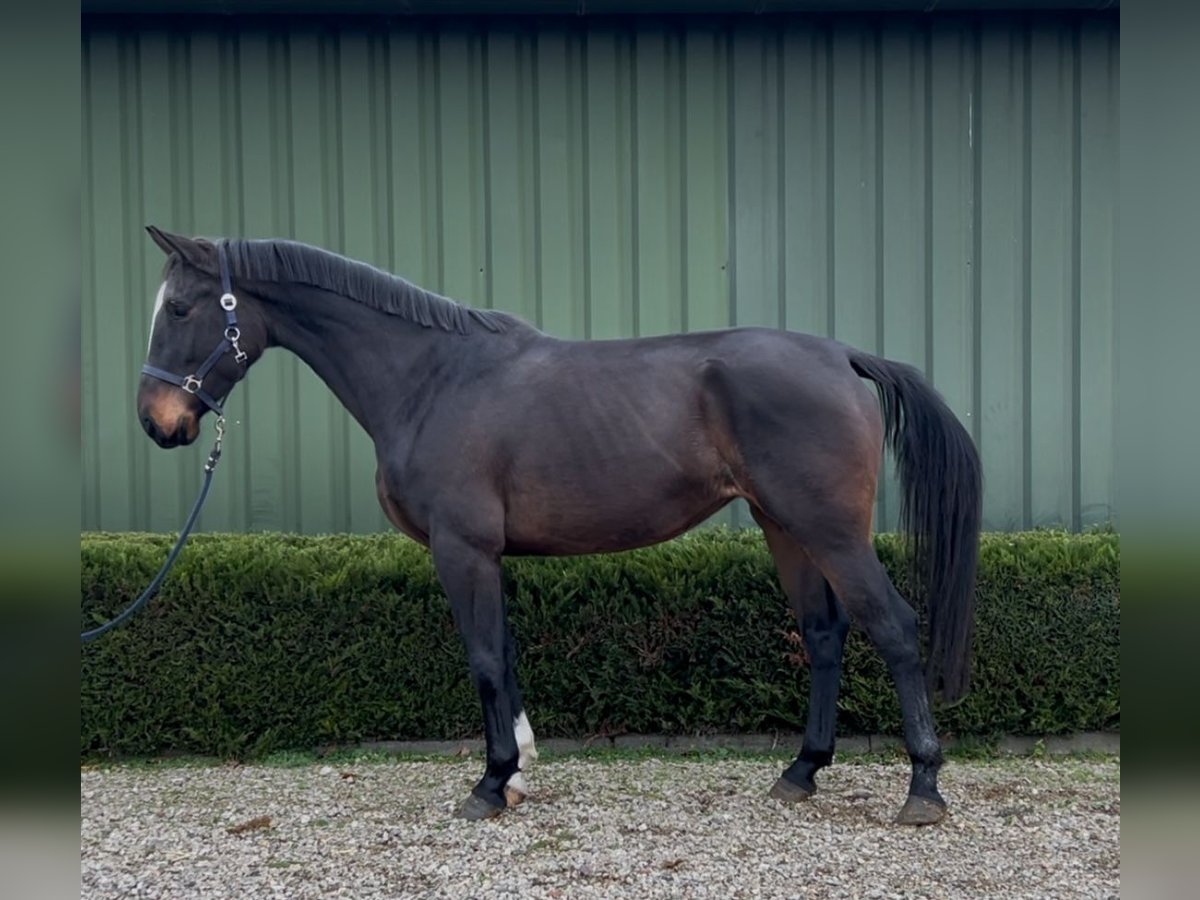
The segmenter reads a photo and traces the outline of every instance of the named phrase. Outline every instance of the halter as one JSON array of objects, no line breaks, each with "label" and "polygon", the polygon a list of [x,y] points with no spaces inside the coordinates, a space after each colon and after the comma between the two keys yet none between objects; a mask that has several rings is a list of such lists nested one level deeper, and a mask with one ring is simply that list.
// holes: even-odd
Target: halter
[{"label": "halter", "polygon": [[230,271],[227,259],[225,242],[218,242],[218,253],[223,292],[219,302],[225,312],[226,322],[222,340],[194,374],[180,376],[149,364],[143,364],[142,373],[175,385],[187,392],[195,395],[219,416],[223,415],[222,402],[203,389],[203,380],[226,352],[233,350],[236,363],[244,365],[248,356],[239,346],[240,333],[236,313],[237,300],[232,292]]}]

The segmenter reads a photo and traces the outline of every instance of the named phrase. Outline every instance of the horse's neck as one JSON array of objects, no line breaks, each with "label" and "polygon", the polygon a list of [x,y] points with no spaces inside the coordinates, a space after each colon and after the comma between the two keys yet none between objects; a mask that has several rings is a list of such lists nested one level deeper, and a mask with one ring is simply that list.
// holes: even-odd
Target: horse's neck
[{"label": "horse's neck", "polygon": [[338,296],[301,288],[286,298],[272,303],[268,326],[271,344],[294,352],[318,375],[371,437],[379,439],[379,429],[395,425],[391,411],[404,405],[408,393],[430,389],[426,382],[431,369],[429,360],[441,339],[449,335],[377,311]]}]

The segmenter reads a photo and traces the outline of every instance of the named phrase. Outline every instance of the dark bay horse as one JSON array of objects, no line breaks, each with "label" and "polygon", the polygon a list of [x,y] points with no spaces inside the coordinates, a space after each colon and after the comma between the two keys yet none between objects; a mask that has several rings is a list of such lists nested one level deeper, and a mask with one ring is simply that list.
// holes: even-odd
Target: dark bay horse
[{"label": "dark bay horse", "polygon": [[[942,757],[929,702],[933,690],[952,702],[967,691],[981,499],[980,461],[967,431],[916,369],[819,337],[757,327],[625,340],[559,340],[506,313],[471,308],[365,264],[292,240],[189,239],[150,227],[148,232],[168,257],[154,310],[147,360],[136,399],[144,430],[163,448],[195,441],[200,422],[269,347],[282,347],[298,355],[324,381],[375,442],[378,498],[394,526],[427,546],[450,603],[482,704],[487,750],[486,771],[459,810],[468,819],[490,817],[527,796],[526,771],[537,755],[515,672],[515,653],[501,589],[502,554],[555,555],[619,551],[665,541],[696,525],[735,498],[745,498],[761,527],[812,661],[811,697],[802,749],[769,792],[780,801],[802,801],[816,790],[814,774],[832,761],[843,646],[851,619],[860,625],[886,661],[898,691],[912,770],[909,795],[896,820],[906,825],[937,822],[946,809],[936,783]],[[873,505],[884,444],[894,451],[904,493],[902,520],[911,542],[914,586],[929,604],[928,668],[922,670],[917,614],[891,583],[871,544]]]}]

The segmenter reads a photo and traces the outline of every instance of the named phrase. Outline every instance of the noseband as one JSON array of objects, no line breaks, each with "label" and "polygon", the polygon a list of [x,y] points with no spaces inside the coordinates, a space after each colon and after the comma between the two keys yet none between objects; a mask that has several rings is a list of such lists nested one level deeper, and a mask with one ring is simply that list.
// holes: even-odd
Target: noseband
[{"label": "noseband", "polygon": [[244,365],[248,355],[239,347],[240,331],[236,314],[237,299],[232,292],[230,272],[226,252],[225,242],[218,242],[218,253],[223,292],[219,302],[225,312],[226,322],[222,340],[193,375],[180,376],[148,364],[143,364],[142,373],[175,385],[187,392],[195,395],[219,416],[223,415],[222,403],[225,398],[219,401],[203,388],[203,381],[224,354],[232,350],[237,363]]}]

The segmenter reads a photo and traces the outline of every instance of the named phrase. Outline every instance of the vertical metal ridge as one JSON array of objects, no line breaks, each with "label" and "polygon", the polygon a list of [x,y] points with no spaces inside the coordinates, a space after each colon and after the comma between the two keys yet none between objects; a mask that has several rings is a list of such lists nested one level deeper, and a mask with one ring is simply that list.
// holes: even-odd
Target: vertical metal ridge
[{"label": "vertical metal ridge", "polygon": [[194,166],[194,137],[192,123],[194,117],[192,99],[194,95],[191,73],[192,41],[176,35],[176,40],[182,51],[179,58],[183,76],[176,81],[177,101],[171,105],[179,111],[180,131],[183,135],[184,158],[174,171],[179,184],[176,195],[183,200],[185,210],[181,216],[189,228],[195,228],[195,199],[194,182],[191,176]]},{"label": "vertical metal ridge", "polygon": [[[244,169],[238,151],[243,139],[242,104],[241,31],[231,30],[226,35],[225,51],[228,88],[231,96],[224,105],[230,120],[226,134],[230,135],[225,152],[230,174],[226,179],[231,196],[225,213],[236,221],[236,230],[239,235],[246,234],[245,187]],[[242,530],[248,529],[253,522],[254,475],[252,450],[256,442],[255,433],[250,429],[242,429],[243,440],[239,441],[242,484],[234,499]],[[251,421],[253,413],[253,392],[241,389],[240,395],[245,421]],[[273,435],[262,434],[263,442],[279,441],[279,433],[272,422]],[[231,478],[231,490],[235,483]]]},{"label": "vertical metal ridge", "polygon": [[[884,243],[885,239],[884,218],[884,99],[883,76],[884,59],[882,27],[877,25],[873,28],[874,84],[874,174],[875,182],[873,220],[874,232],[874,300],[873,308],[875,353],[885,356],[885,298]],[[889,492],[883,476],[879,479],[875,502],[875,517],[873,528],[878,529],[880,523],[889,522]],[[881,464],[881,475],[886,471]],[[887,455],[885,449],[880,457]]]},{"label": "vertical metal ridge", "polygon": [[[236,171],[240,169],[240,160],[236,160],[237,108],[239,88],[234,69],[237,63],[234,47],[237,31],[220,26],[215,33],[220,71],[218,75],[218,92],[220,100],[220,112],[218,118],[218,143],[222,168],[221,203],[219,234],[228,234],[237,229],[238,211],[240,204]],[[248,521],[247,510],[248,501],[244,488],[249,461],[247,441],[242,440],[236,453],[243,477],[228,480],[225,490],[228,514],[238,530],[245,530]],[[249,391],[239,391],[226,411],[233,412],[240,406],[244,417],[248,412]]]},{"label": "vertical metal ridge", "polygon": [[[281,81],[278,70],[281,49],[287,35],[268,34],[265,41],[267,54],[266,67],[267,78],[266,95],[270,111],[270,133],[267,137],[269,166],[271,171],[271,200],[270,221],[272,235],[281,235],[281,224],[286,214],[281,188],[280,137],[286,126],[279,123],[285,112],[279,98]],[[295,488],[296,448],[291,439],[289,408],[292,399],[289,390],[289,383],[292,360],[282,356],[278,363],[280,407],[277,411],[275,442],[279,450],[281,470],[279,481],[283,496],[279,497],[278,518],[284,530],[298,530],[294,506],[296,497]]]},{"label": "vertical metal ridge", "polygon": [[[90,410],[80,410],[90,418],[87,440],[83,451],[84,473],[82,495],[88,495],[92,510],[89,518],[86,503],[82,510],[85,524],[90,518],[95,528],[104,522],[100,486],[104,473],[103,454],[98,450],[101,446],[99,374],[99,362],[95,352],[98,342],[96,327],[97,298],[96,285],[99,277],[96,268],[96,254],[92,246],[96,225],[96,203],[92,187],[95,158],[91,137],[93,133],[93,63],[91,51],[91,35],[84,31],[81,43],[82,124],[84,131],[81,151],[82,163],[82,218],[85,226],[82,254],[81,276],[88,276],[81,293],[81,325],[86,321],[86,328],[81,326],[81,341],[87,341],[91,353],[85,356],[81,345],[81,358],[90,358],[86,370],[81,366],[81,377],[86,373],[87,392],[81,392],[81,402],[90,396]],[[86,471],[90,463],[92,477],[89,485]],[[84,304],[89,307],[90,315],[82,317]]]},{"label": "vertical metal ridge", "polygon": [[875,352],[883,355],[885,347],[885,291],[884,246],[885,237],[884,220],[885,203],[884,196],[884,101],[882,29],[877,25],[874,30],[874,59],[875,67],[874,90],[875,94],[874,115],[875,138],[874,143],[874,169],[875,181],[874,204],[875,279],[874,283],[875,293],[874,314]]},{"label": "vertical metal ridge", "polygon": [[637,76],[638,36],[636,31],[630,35],[630,56],[629,79],[630,113],[631,213],[631,224],[632,314],[631,319],[633,336],[640,335],[641,330],[640,249],[640,212],[639,149],[640,131],[638,121],[638,80]]},{"label": "vertical metal ridge", "polygon": [[414,36],[417,50],[415,65],[417,76],[417,98],[416,105],[420,137],[417,142],[418,148],[418,191],[420,208],[414,212],[424,226],[422,230],[427,237],[422,243],[422,255],[420,266],[423,282],[436,278],[437,263],[436,255],[431,259],[433,240],[427,236],[437,233],[439,227],[436,215],[436,185],[434,190],[435,198],[431,203],[428,173],[431,167],[428,135],[431,131],[430,119],[429,106],[430,85],[427,70],[431,65],[428,35],[419,33]]},{"label": "vertical metal ridge", "polygon": [[[386,231],[386,261],[389,271],[397,272],[399,265],[396,255],[395,179],[392,162],[395,158],[392,111],[394,103],[393,95],[391,37],[390,32],[382,42],[382,53],[383,82],[382,95],[385,163],[382,168],[386,210],[384,218],[384,224]],[[485,172],[485,204],[490,204],[490,196],[486,193],[490,188],[490,180],[486,180]]]},{"label": "vertical metal ridge", "polygon": [[778,28],[775,33],[776,135],[776,195],[778,199],[776,203],[776,240],[777,298],[776,318],[778,328],[786,328],[787,316],[787,217],[786,191],[787,179],[786,172],[787,147],[786,136],[785,67],[784,30]]},{"label": "vertical metal ridge", "polygon": [[582,232],[583,254],[582,265],[584,316],[583,337],[590,340],[594,334],[593,315],[593,279],[591,217],[592,202],[591,193],[591,135],[590,122],[591,108],[590,99],[591,87],[588,33],[579,35],[581,65],[580,82],[581,104],[581,150]]},{"label": "vertical metal ridge", "polygon": [[[130,45],[136,41],[134,36],[117,41],[118,90],[118,127],[123,170],[120,175],[124,189],[121,195],[120,219],[123,233],[128,234],[132,231],[129,226],[133,219],[131,207],[131,186],[139,177],[129,171],[132,165],[130,148],[132,143],[131,136],[131,108],[137,105],[131,101],[131,91],[136,92],[130,83],[129,69]],[[129,346],[129,339],[131,335],[140,333],[140,327],[134,324],[131,304],[127,302],[121,304],[125,340],[122,357],[129,360],[133,348]],[[135,502],[138,491],[134,486],[138,481],[138,462],[143,450],[134,449],[124,460],[131,490],[130,506]],[[131,290],[130,275],[133,269],[132,246],[130,240],[122,240],[121,247],[127,293]]]},{"label": "vertical metal ridge", "polygon": [[[485,31],[480,38],[481,100],[483,175],[483,203],[484,267],[485,271],[484,284],[485,306],[490,309],[495,308],[492,235],[493,197],[491,140],[491,97],[489,35]],[[388,154],[390,160],[390,148]]]},{"label": "vertical metal ridge", "polygon": [[543,264],[543,224],[542,193],[540,173],[541,169],[540,63],[539,44],[536,34],[532,34],[530,44],[531,111],[532,127],[533,175],[532,179],[533,193],[533,215],[535,296],[535,313],[536,323],[539,328],[544,325],[544,287]]},{"label": "vertical metal ridge", "polygon": [[727,322],[733,325],[738,323],[738,165],[737,143],[733,136],[737,134],[738,104],[733,102],[734,87],[732,82],[737,76],[737,63],[733,56],[733,28],[725,31],[725,50],[728,63],[725,73],[725,105],[728,124],[725,134],[725,170],[726,224],[725,243],[727,248],[725,277],[728,285]]},{"label": "vertical metal ridge", "polygon": [[[568,30],[564,36],[564,51],[567,69],[566,92],[566,108],[568,155],[568,178],[567,201],[569,222],[570,270],[569,282],[573,291],[579,298],[579,307],[572,300],[572,323],[586,332],[588,319],[584,257],[587,252],[584,236],[583,187],[581,182],[587,180],[582,158],[586,152],[585,145],[581,146],[584,129],[583,79],[584,69],[578,40],[572,31]],[[576,315],[582,307],[582,318]]]},{"label": "vertical metal ridge", "polygon": [[689,298],[689,263],[692,258],[688,222],[682,211],[688,208],[689,180],[687,147],[688,79],[686,27],[683,23],[677,23],[669,42],[669,59],[675,67],[674,80],[669,70],[665,81],[668,109],[674,108],[674,131],[673,144],[667,157],[667,164],[679,167],[667,196],[673,195],[681,215],[673,222],[669,212],[665,219],[668,227],[676,232],[678,245],[676,265],[678,269],[674,276],[679,312],[679,331],[687,333],[691,316]]},{"label": "vertical metal ridge", "polygon": [[1022,231],[1023,235],[1022,262],[1022,409],[1023,479],[1022,492],[1023,516],[1022,527],[1030,527],[1033,516],[1033,464],[1032,370],[1032,158],[1032,36],[1027,28],[1024,32],[1023,91]]},{"label": "vertical metal ridge", "polygon": [[[368,92],[369,166],[371,176],[369,198],[372,232],[372,244],[373,264],[380,266],[389,266],[387,260],[391,252],[390,240],[385,227],[381,229],[380,204],[380,193],[377,189],[382,180],[381,169],[389,168],[381,161],[380,146],[380,66],[378,46],[379,36],[375,34],[368,34],[366,41],[367,60],[366,73]],[[384,215],[390,215],[390,210]]]},{"label": "vertical metal ridge", "polygon": [[724,315],[720,325],[729,325],[730,282],[729,277],[730,251],[728,228],[729,224],[729,187],[728,128],[729,116],[728,97],[731,80],[731,61],[727,53],[727,43],[720,32],[714,29],[708,36],[714,61],[708,84],[715,105],[714,126],[719,132],[714,139],[711,147],[713,176],[719,180],[719,190],[713,190],[714,205],[710,221],[715,233],[719,236],[719,244],[713,248],[718,255],[719,275],[714,271],[714,276],[723,295]]},{"label": "vertical metal ridge", "polygon": [[538,106],[536,70],[536,43],[533,33],[522,34],[516,45],[519,72],[517,98],[519,125],[517,136],[519,161],[516,165],[521,182],[520,207],[522,218],[522,233],[528,245],[522,270],[522,287],[527,292],[532,291],[532,318],[535,324],[541,325],[539,284],[541,260],[540,227],[540,188],[538,182]]},{"label": "vertical metal ridge", "polygon": [[1082,420],[1082,387],[1081,383],[1082,343],[1082,275],[1081,271],[1082,239],[1082,148],[1081,31],[1077,22],[1071,30],[1072,112],[1071,134],[1072,188],[1070,277],[1071,390],[1071,528],[1078,531],[1082,522],[1082,461],[1081,454]]},{"label": "vertical metal ridge", "polygon": [[[293,356],[285,369],[285,389],[293,407],[289,412],[286,433],[290,433],[291,459],[291,501],[292,521],[296,530],[304,531],[304,499],[301,487],[303,477],[304,453],[301,440],[300,361]],[[293,32],[289,30],[281,37],[278,64],[283,76],[280,80],[282,85],[282,113],[284,121],[285,146],[283,183],[288,187],[287,191],[280,190],[277,195],[281,200],[286,197],[286,220],[287,234],[294,237],[296,233],[296,205],[290,195],[290,189],[295,181],[295,167],[292,137],[294,130],[291,70],[291,49]]]},{"label": "vertical metal ridge", "polygon": [[[470,201],[472,220],[471,263],[475,288],[469,301],[474,304],[480,303],[477,293],[481,287],[483,292],[483,305],[487,305],[487,279],[486,266],[481,264],[481,258],[486,261],[487,223],[484,211],[486,204],[483,198],[487,156],[484,138],[486,127],[486,95],[484,90],[486,71],[483,65],[483,40],[478,32],[472,32],[467,39],[468,70],[467,85],[469,117],[468,126],[469,141],[468,162],[470,173]],[[484,275],[482,280],[475,276]]]},{"label": "vertical metal ridge", "polygon": [[[194,184],[190,174],[194,163],[194,151],[191,66],[192,42],[177,34],[172,34],[171,39],[180,51],[169,56],[175,65],[172,87],[173,94],[171,103],[173,122],[172,133],[176,138],[173,162],[174,194],[176,201],[177,227],[193,228],[195,224],[195,205]],[[176,462],[176,506],[178,510],[186,510],[191,499],[183,458]]]},{"label": "vertical metal ridge", "polygon": [[679,179],[678,188],[680,197],[678,226],[680,238],[679,281],[681,289],[679,298],[681,330],[686,333],[689,329],[689,305],[688,301],[690,277],[689,266],[688,199],[687,98],[686,32],[677,31],[675,37],[678,47],[678,133],[679,147],[676,161],[679,169]]},{"label": "vertical metal ridge", "polygon": [[[128,143],[124,151],[125,164],[129,167],[128,187],[124,200],[125,210],[134,207],[141,213],[145,208],[145,174],[141,146],[144,123],[141,96],[138,86],[142,83],[142,47],[141,34],[130,36],[129,42],[134,72],[133,85],[129,92],[132,106],[133,127],[124,138]],[[145,297],[147,293],[144,275],[146,259],[144,233],[133,216],[125,222],[126,232],[134,239],[126,248],[127,273],[130,278],[128,289],[130,296]],[[150,492],[146,489],[150,476],[150,461],[146,442],[134,442],[131,458],[134,467],[131,485],[131,507],[140,507],[140,516],[146,520],[150,519]],[[141,328],[127,333],[146,337],[138,342],[139,347],[146,347],[152,324],[145,315],[143,306],[141,316],[132,316],[133,322],[141,322]],[[131,304],[125,303],[125,308],[132,310]]]},{"label": "vertical metal ridge", "polygon": [[[807,185],[815,207],[823,198],[817,186],[823,182],[821,168],[824,162],[822,155],[826,150],[824,143],[819,141],[821,135],[819,121],[825,96],[821,89],[823,68],[820,50],[820,27],[809,26],[806,30],[806,42],[809,52],[808,70],[809,82],[809,97],[811,104],[813,121],[811,131],[807,138],[812,161],[812,170],[809,175]],[[818,253],[819,238],[817,232],[818,209],[814,209],[809,216],[808,226],[810,231],[811,251],[814,270],[819,266]],[[828,319],[829,297],[825,296],[825,316],[819,316],[813,310],[814,322],[819,317],[824,323],[824,332],[829,334]],[[828,254],[827,249],[824,260],[825,274],[817,277],[814,284],[827,284]],[[813,307],[817,305],[820,298],[813,296]],[[813,330],[817,330],[814,323]]]},{"label": "vertical metal ridge", "polygon": [[827,315],[826,320],[826,332],[829,337],[836,337],[836,248],[834,239],[835,227],[834,154],[835,150],[834,125],[834,81],[835,75],[832,27],[826,23],[824,47],[826,72],[825,87],[825,157],[823,164],[826,185],[825,208],[826,290]]},{"label": "vertical metal ridge", "polygon": [[969,107],[969,128],[971,136],[972,208],[972,271],[971,286],[972,294],[971,331],[972,335],[971,434],[982,456],[983,451],[982,430],[983,411],[982,404],[983,379],[982,364],[983,355],[982,348],[982,241],[983,219],[982,184],[982,149],[983,145],[982,122],[982,37],[978,20],[973,24],[971,34],[974,59],[972,69],[972,100]]},{"label": "vertical metal ridge", "polygon": [[[325,127],[322,143],[322,173],[326,184],[324,193],[326,204],[325,227],[326,239],[342,253],[345,245],[344,220],[341,211],[343,192],[342,165],[342,132],[339,113],[341,104],[342,84],[337,33],[320,35],[321,61],[324,77],[320,78],[321,118]],[[349,472],[349,437],[347,412],[330,392],[325,399],[332,412],[333,427],[329,436],[333,469],[330,474],[333,485],[333,517],[339,530],[348,531],[352,523],[348,490]]]},{"label": "vertical metal ridge", "polygon": [[924,148],[924,336],[923,340],[925,376],[933,378],[935,353],[934,340],[933,287],[933,117],[932,50],[932,26],[925,22],[924,29]]},{"label": "vertical metal ridge", "polygon": [[227,234],[232,228],[243,229],[241,193],[242,182],[240,161],[237,149],[240,144],[241,133],[240,118],[241,97],[240,82],[240,59],[237,51],[240,32],[233,29],[219,31],[218,50],[222,65],[220,89],[222,101],[221,143],[222,161],[227,174],[224,180],[223,227]]},{"label": "vertical metal ridge", "polygon": [[[394,217],[391,153],[391,80],[389,32],[370,34],[367,47],[370,53],[369,80],[371,87],[370,111],[372,134],[372,222],[376,263],[391,272],[396,272],[393,223]],[[391,525],[381,504],[375,503],[374,515],[376,531],[387,532]]]},{"label": "vertical metal ridge", "polygon": [[436,224],[434,231],[436,267],[435,274],[438,292],[444,292],[446,283],[445,258],[445,241],[444,237],[445,215],[443,129],[443,91],[441,75],[441,49],[440,34],[434,34],[430,39],[433,59],[431,65],[433,76],[432,94],[433,124],[432,130],[434,146],[432,161],[434,173],[434,193],[433,212]]},{"label": "vertical metal ridge", "polygon": [[[392,211],[387,194],[379,190],[380,184],[386,180],[385,174],[390,170],[386,147],[389,136],[386,110],[381,110],[381,97],[386,96],[388,71],[386,65],[386,34],[371,33],[366,36],[368,103],[369,154],[371,175],[369,197],[372,263],[393,272],[391,263],[392,245],[388,223]],[[382,506],[378,502],[371,504],[367,521],[374,523],[374,532],[386,531],[389,524]],[[358,470],[362,471],[363,452],[360,448]],[[360,439],[359,448],[369,445]]]}]

